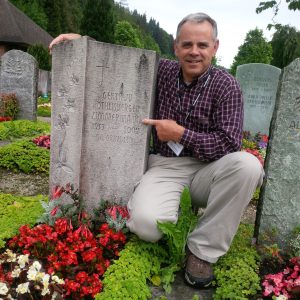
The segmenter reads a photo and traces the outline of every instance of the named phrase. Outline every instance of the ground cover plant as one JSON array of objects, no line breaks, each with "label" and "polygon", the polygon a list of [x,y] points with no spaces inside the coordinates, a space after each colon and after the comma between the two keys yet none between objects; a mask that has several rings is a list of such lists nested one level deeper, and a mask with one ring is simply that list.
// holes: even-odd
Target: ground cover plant
[{"label": "ground cover plant", "polygon": [[40,202],[42,200],[46,201],[48,199],[46,197],[41,195],[32,197],[17,196],[13,195],[0,193],[0,248],[4,247],[5,243],[5,239],[7,239],[18,233],[19,227],[25,223],[32,227],[35,224],[37,219],[41,214],[44,211]]},{"label": "ground cover plant", "polygon": [[6,121],[15,119],[19,111],[18,102],[15,94],[13,93],[11,93],[7,94],[3,93],[1,94],[0,95],[0,121]]}]

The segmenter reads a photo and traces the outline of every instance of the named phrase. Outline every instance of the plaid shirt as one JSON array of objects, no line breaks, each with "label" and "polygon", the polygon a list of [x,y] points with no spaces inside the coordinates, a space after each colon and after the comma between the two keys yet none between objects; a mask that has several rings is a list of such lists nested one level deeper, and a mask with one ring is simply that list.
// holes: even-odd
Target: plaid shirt
[{"label": "plaid shirt", "polygon": [[[241,146],[243,122],[243,102],[241,90],[235,78],[223,70],[210,66],[208,70],[188,86],[183,82],[180,67],[178,62],[169,60],[161,59],[158,70],[156,104],[155,119],[171,119],[186,128],[180,142],[185,147],[180,155],[194,157],[206,162],[216,160],[229,153],[234,152],[239,150]],[[154,131],[154,146],[155,152],[165,156],[176,156],[174,152],[170,149],[166,142],[159,141]]]}]

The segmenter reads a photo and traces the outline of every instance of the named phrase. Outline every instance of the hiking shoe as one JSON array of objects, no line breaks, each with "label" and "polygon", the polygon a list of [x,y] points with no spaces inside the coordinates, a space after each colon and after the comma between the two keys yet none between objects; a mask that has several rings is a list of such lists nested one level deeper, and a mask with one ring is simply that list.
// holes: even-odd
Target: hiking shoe
[{"label": "hiking shoe", "polygon": [[187,284],[193,287],[200,288],[204,288],[210,286],[214,278],[212,266],[212,264],[201,259],[200,259],[193,254],[189,252],[186,263],[185,276],[185,280]]}]

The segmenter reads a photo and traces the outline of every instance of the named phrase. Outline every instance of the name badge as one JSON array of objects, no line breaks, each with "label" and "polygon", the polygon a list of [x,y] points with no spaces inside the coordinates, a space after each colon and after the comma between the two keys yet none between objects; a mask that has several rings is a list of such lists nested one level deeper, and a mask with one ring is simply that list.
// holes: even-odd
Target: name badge
[{"label": "name badge", "polygon": [[180,143],[172,141],[169,141],[167,144],[176,155],[179,156],[182,151],[184,147]]}]

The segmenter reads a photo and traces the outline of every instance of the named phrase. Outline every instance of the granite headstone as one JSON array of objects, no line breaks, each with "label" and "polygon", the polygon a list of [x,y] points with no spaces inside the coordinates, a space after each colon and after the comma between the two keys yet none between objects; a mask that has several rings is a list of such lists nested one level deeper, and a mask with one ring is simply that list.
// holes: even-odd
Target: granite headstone
[{"label": "granite headstone", "polygon": [[158,55],[153,51],[131,48],[103,43],[84,37],[76,40],[62,43],[54,47],[52,58],[52,118],[50,186],[63,185],[69,182],[75,185],[85,200],[89,210],[99,206],[100,199],[116,202],[127,202],[146,168],[149,146],[150,128],[142,124],[141,119],[151,117],[154,104],[156,76],[158,61]]},{"label": "granite headstone", "polygon": [[38,87],[38,94],[42,96],[43,97],[48,97],[49,90],[50,92],[51,90],[51,72],[46,70],[39,69]]},{"label": "granite headstone", "polygon": [[256,236],[258,240],[262,240],[263,233],[269,232],[273,227],[276,231],[278,243],[284,245],[288,236],[295,227],[300,225],[300,159],[299,155],[300,151],[300,59],[298,58],[285,68],[281,77],[273,116],[270,131],[270,139],[267,152],[265,168],[266,173],[264,182],[261,190],[256,223]]},{"label": "granite headstone", "polygon": [[12,50],[5,53],[1,58],[0,83],[0,93],[15,93],[18,101],[19,108],[19,112],[16,119],[21,119],[36,120],[37,104],[37,94],[38,72],[38,64],[34,57],[20,50]]},{"label": "granite headstone", "polygon": [[258,63],[252,63],[250,64],[240,65],[237,69],[236,77],[240,84],[243,93],[244,101],[244,131],[250,131],[250,133],[255,134],[259,132],[263,134],[269,134],[269,128],[274,108],[279,77],[281,72],[281,69],[270,65]]}]

